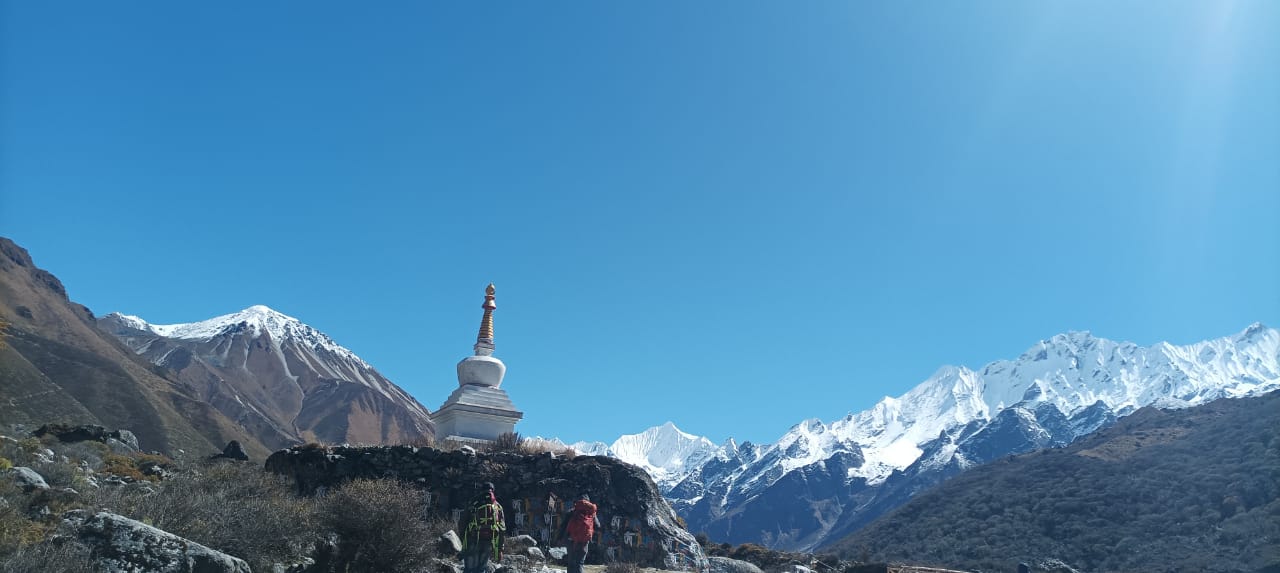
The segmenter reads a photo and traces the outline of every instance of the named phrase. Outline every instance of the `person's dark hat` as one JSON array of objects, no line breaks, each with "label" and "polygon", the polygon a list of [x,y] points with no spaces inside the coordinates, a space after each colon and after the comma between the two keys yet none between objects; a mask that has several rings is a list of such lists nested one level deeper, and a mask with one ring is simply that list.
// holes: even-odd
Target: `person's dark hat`
[{"label": "person's dark hat", "polygon": [[483,482],[481,489],[486,490],[495,490],[495,488],[492,482],[485,482],[484,484]]},{"label": "person's dark hat", "polygon": [[579,496],[579,499],[586,501],[590,501],[589,495],[584,493]]}]

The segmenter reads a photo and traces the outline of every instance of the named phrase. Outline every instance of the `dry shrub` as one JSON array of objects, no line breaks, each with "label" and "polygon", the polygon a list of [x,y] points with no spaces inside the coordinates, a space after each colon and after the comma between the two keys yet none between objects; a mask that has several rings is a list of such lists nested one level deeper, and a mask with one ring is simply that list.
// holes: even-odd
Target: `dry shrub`
[{"label": "dry shrub", "polygon": [[62,511],[66,506],[65,502],[43,498],[39,492],[33,495],[24,494],[19,486],[10,479],[0,478],[0,563],[7,562],[12,555],[21,551],[26,547],[40,543],[48,537],[56,527],[57,523],[53,518],[43,518],[34,516],[31,509],[46,505],[55,511]]},{"label": "dry shrub", "polygon": [[13,466],[12,462],[8,459],[0,456],[0,471],[11,469]]},{"label": "dry shrub", "polygon": [[53,448],[55,452],[68,458],[77,464],[82,461],[87,463],[91,469],[97,470],[102,467],[104,458],[111,453],[110,447],[101,442],[93,441],[81,441],[67,444],[63,444]]},{"label": "dry shrub", "polygon": [[23,466],[30,457],[18,444],[16,441],[12,441],[8,439],[0,439],[0,458],[4,458],[8,460],[15,466]]},{"label": "dry shrub", "polygon": [[91,548],[81,543],[67,539],[59,539],[22,547],[0,560],[0,573],[28,573],[38,571],[42,573],[91,573],[93,569],[91,558]]},{"label": "dry shrub", "polygon": [[72,487],[77,488],[83,487],[83,484],[79,483],[81,476],[74,466],[67,463],[55,462],[37,462],[30,467],[41,475],[45,480],[47,484],[53,487],[58,488]]},{"label": "dry shrub", "polygon": [[103,458],[102,472],[108,474],[124,477],[131,478],[139,481],[148,479],[138,467],[134,458],[120,454],[109,454]]},{"label": "dry shrub", "polygon": [[419,448],[436,448],[436,441],[433,436],[423,435],[412,439],[407,444]]},{"label": "dry shrub", "polygon": [[527,438],[521,441],[520,448],[520,452],[527,455],[535,455],[550,452],[559,455],[563,455],[571,449],[557,442],[541,438]]},{"label": "dry shrub", "polygon": [[434,556],[432,528],[426,521],[426,497],[424,491],[392,479],[376,480],[359,479],[347,483],[325,496],[321,503],[321,521],[327,530],[334,532],[340,537],[336,570],[353,572],[412,571],[425,565]]},{"label": "dry shrub", "polygon": [[312,543],[321,538],[317,526],[315,500],[295,495],[292,482],[286,478],[266,472],[259,467],[231,462],[213,462],[155,484],[100,488],[87,492],[90,503],[243,559],[255,570],[270,570],[271,564],[295,562],[306,556]]},{"label": "dry shrub", "polygon": [[511,453],[521,453],[522,437],[516,432],[506,432],[501,434],[491,443],[487,446],[487,451],[491,453],[498,453],[502,452]]},{"label": "dry shrub", "polygon": [[329,447],[321,443],[312,441],[313,442],[308,442],[299,447],[300,450],[327,450]]},{"label": "dry shrub", "polygon": [[563,457],[570,460],[576,458],[578,454],[575,449],[570,447],[567,447],[559,454]]}]

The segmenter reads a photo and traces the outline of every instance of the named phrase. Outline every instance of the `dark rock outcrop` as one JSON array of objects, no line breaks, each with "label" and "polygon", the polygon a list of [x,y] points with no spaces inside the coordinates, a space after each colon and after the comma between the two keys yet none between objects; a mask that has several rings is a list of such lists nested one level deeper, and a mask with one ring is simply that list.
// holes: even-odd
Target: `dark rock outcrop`
[{"label": "dark rock outcrop", "polygon": [[404,446],[378,447],[296,448],[274,452],[266,461],[266,470],[293,477],[304,494],[359,478],[396,478],[427,489],[433,511],[457,521],[483,482],[493,482],[498,499],[505,508],[509,535],[527,534],[545,543],[555,539],[567,508],[577,495],[585,493],[599,506],[601,543],[593,544],[589,562],[601,563],[616,559],[668,568],[705,569],[707,561],[693,536],[678,524],[677,517],[648,474],[641,469],[609,457],[579,456],[572,459],[550,455],[486,454]]},{"label": "dark rock outcrop", "polygon": [[110,444],[111,440],[117,441],[134,451],[139,450],[139,443],[137,437],[131,432],[127,430],[108,430],[102,426],[95,425],[45,424],[31,434],[36,437],[51,435],[57,438],[60,442],[69,443],[84,441],[96,441]]},{"label": "dark rock outcrop", "polygon": [[249,458],[238,441],[232,440],[227,445],[221,453],[210,456],[210,459],[228,459],[238,461],[248,461]]},{"label": "dark rock outcrop", "polygon": [[250,568],[244,561],[134,520],[104,511],[92,514],[82,509],[65,513],[61,527],[64,533],[74,536],[93,548],[93,554],[97,567],[109,571],[143,571],[161,573],[250,573]]}]

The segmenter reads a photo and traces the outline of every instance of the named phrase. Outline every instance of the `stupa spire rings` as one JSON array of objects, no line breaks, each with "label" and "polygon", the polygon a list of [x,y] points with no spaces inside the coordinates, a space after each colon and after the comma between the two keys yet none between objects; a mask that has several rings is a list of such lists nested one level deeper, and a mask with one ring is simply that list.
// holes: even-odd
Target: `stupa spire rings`
[{"label": "stupa spire rings", "polygon": [[493,312],[496,308],[496,304],[495,300],[496,290],[494,284],[490,283],[485,290],[486,294],[484,303],[481,305],[484,311],[481,322],[476,343],[474,348],[476,356],[491,356],[495,348],[494,341]]}]

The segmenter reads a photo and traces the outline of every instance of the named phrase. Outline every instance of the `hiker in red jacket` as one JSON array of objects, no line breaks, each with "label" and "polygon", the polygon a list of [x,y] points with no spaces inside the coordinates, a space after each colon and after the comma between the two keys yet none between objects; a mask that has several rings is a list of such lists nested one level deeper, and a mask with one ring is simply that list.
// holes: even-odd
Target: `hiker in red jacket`
[{"label": "hiker in red jacket", "polygon": [[569,550],[567,556],[567,573],[582,573],[588,551],[589,544],[594,535],[595,529],[601,526],[597,514],[597,506],[591,502],[588,494],[582,494],[574,503],[569,515],[563,521],[560,537],[562,540],[567,533],[569,540]]}]

